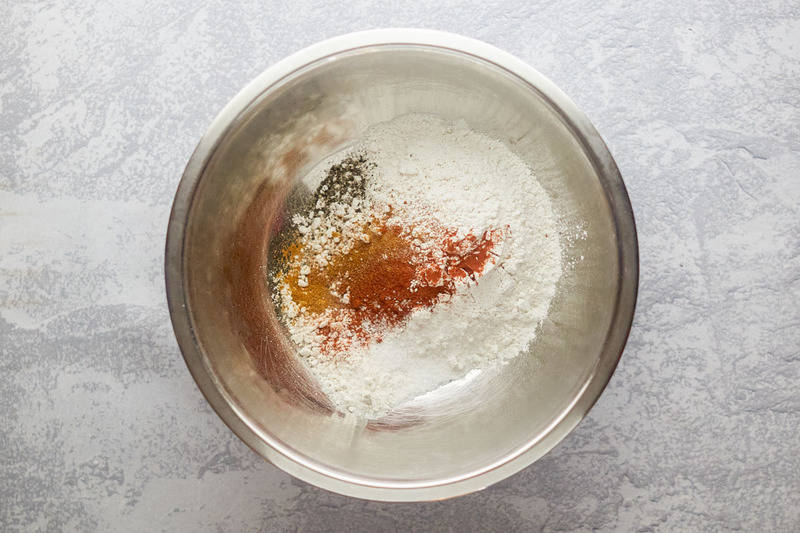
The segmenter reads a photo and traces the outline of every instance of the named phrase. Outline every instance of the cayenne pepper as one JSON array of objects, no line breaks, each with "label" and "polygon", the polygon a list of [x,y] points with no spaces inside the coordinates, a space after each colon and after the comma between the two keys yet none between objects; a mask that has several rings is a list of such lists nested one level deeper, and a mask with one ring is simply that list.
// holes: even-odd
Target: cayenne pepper
[{"label": "cayenne pepper", "polygon": [[286,263],[292,265],[284,278],[291,290],[292,299],[303,312],[313,315],[327,314],[319,331],[324,339],[322,346],[324,352],[332,354],[345,350],[353,343],[381,342],[381,331],[400,325],[415,309],[433,307],[442,297],[454,295],[458,283],[467,279],[476,280],[488,264],[496,260],[495,246],[509,230],[490,230],[479,236],[469,234],[459,237],[456,232],[437,224],[415,229],[407,228],[381,220],[374,220],[363,230],[367,237],[357,242],[345,253],[333,256],[324,267],[316,266],[301,274],[301,267],[310,263],[308,255],[312,253],[299,242],[293,243],[284,250]]}]

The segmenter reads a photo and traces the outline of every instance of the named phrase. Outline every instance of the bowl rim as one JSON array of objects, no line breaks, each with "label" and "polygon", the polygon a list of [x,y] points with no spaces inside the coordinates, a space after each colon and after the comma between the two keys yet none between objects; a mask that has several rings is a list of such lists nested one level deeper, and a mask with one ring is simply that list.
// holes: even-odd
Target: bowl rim
[{"label": "bowl rim", "polygon": [[[523,61],[491,45],[471,38],[436,30],[393,28],[351,33],[328,39],[298,51],[268,68],[240,91],[218,114],[201,139],[186,166],[175,195],[168,225],[165,252],[165,276],[167,300],[174,332],[187,367],[210,405],[237,436],[257,453],[282,470],[306,482],[337,493],[360,498],[385,501],[421,501],[454,497],[480,490],[525,468],[548,452],[576,427],[595,403],[607,385],[619,361],[631,328],[637,296],[639,272],[638,243],[632,207],[618,168],[605,143],[588,119],[567,96],[548,79]],[[402,45],[431,47],[475,57],[496,66],[519,79],[546,99],[578,141],[600,177],[612,214],[618,241],[619,282],[615,307],[598,363],[570,405],[541,433],[524,445],[491,464],[456,477],[426,482],[396,482],[350,475],[318,463],[294,451],[251,423],[225,391],[218,378],[205,364],[203,351],[194,333],[184,276],[184,239],[187,220],[195,190],[215,151],[231,128],[256,99],[286,77],[321,59],[361,48]]]}]

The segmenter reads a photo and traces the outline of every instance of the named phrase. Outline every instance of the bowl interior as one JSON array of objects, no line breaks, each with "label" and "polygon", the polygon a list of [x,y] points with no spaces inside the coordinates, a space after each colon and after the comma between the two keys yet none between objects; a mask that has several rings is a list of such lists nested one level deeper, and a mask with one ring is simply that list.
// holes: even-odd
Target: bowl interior
[{"label": "bowl interior", "polygon": [[[607,188],[586,147],[553,103],[523,80],[486,60],[445,48],[419,45],[374,45],[322,58],[288,75],[261,93],[231,124],[204,167],[190,202],[183,242],[182,274],[188,313],[205,368],[228,399],[239,419],[272,448],[328,475],[366,485],[414,487],[467,477],[505,461],[542,438],[579,398],[599,365],[615,365],[618,354],[603,352],[617,306],[621,279],[618,236]],[[497,373],[485,376],[435,405],[398,417],[369,422],[340,416],[315,389],[313,381],[293,358],[293,348],[276,318],[265,275],[269,246],[285,212],[286,199],[300,177],[323,158],[359,138],[366,127],[408,113],[430,113],[451,120],[464,119],[471,128],[503,141],[532,168],[550,196],[561,225],[565,269],[549,314],[531,348]]]}]

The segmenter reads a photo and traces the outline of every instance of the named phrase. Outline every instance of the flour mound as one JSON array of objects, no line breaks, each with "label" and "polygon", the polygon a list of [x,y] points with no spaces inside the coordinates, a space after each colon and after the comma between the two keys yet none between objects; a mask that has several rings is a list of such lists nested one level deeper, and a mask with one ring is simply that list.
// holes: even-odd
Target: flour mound
[{"label": "flour mound", "polygon": [[[547,313],[563,268],[558,228],[549,197],[529,167],[501,142],[469,129],[465,122],[447,122],[432,115],[406,115],[370,128],[354,151],[365,155],[372,164],[363,186],[363,197],[358,198],[359,216],[350,216],[349,206],[337,207],[346,221],[362,222],[368,207],[388,215],[390,222],[424,224],[434,218],[457,232],[457,236],[479,235],[502,228],[508,229],[494,251],[496,256],[479,278],[465,280],[454,294],[430,307],[413,310],[403,325],[384,332],[379,341],[356,346],[343,358],[332,358],[322,350],[317,324],[297,316],[298,310],[292,308],[290,291],[281,291],[285,314],[293,315],[288,327],[300,350],[300,356],[329,398],[341,410],[364,418],[378,418],[402,404],[475,372],[503,365],[527,349]],[[337,160],[325,161],[307,178],[316,182]],[[312,230],[334,235],[321,221]],[[330,254],[321,250],[321,261],[327,261]],[[304,229],[309,227],[309,220],[298,220]]]}]

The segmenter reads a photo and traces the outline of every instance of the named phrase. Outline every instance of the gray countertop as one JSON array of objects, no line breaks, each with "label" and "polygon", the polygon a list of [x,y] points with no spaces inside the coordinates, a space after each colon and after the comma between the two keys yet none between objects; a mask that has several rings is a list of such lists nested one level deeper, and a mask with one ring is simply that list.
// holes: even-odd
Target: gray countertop
[{"label": "gray countertop", "polygon": [[[723,1],[591,2],[480,2],[465,8],[454,2],[290,2],[74,2],[53,0],[6,4],[0,26],[0,140],[0,529],[108,531],[390,530],[693,531],[798,531],[800,526],[800,18],[798,4]],[[428,26],[482,39],[523,58],[552,79],[585,110],[607,142],[626,180],[637,219],[641,251],[641,282],[638,308],[628,347],[610,385],[587,419],[563,443],[530,468],[480,493],[445,502],[401,505],[366,502],[331,494],[295,480],[257,457],[211,411],[186,370],[171,331],[163,288],[163,245],[171,200],[186,161],[212,118],[241,87],[275,61],[313,42],[348,31],[386,26]]]}]

